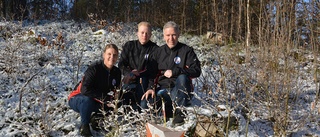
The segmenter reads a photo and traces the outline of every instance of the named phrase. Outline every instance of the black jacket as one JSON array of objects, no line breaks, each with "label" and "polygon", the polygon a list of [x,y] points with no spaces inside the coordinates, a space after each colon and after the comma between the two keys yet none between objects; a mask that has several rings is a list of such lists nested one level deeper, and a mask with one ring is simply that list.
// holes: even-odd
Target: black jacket
[{"label": "black jacket", "polygon": [[124,75],[128,75],[131,71],[135,69],[139,71],[141,77],[147,77],[149,80],[148,88],[146,89],[150,89],[153,85],[155,76],[156,76],[157,72],[157,64],[154,59],[154,53],[158,47],[154,42],[150,41],[145,44],[146,45],[141,45],[139,41],[137,40],[133,40],[135,41],[130,41],[126,42],[121,53],[120,59],[118,65]]},{"label": "black jacket", "polygon": [[90,65],[86,71],[85,70],[84,76],[82,81],[81,94],[94,98],[96,98],[102,100],[108,101],[113,97],[108,95],[108,93],[109,93],[115,89],[119,88],[121,81],[121,73],[120,69],[114,66],[110,71],[109,73],[109,71],[105,65],[104,66],[103,60],[101,60]]},{"label": "black jacket", "polygon": [[[185,74],[191,78],[199,77],[201,73],[201,69],[200,62],[197,57],[193,49],[185,44],[178,42],[176,46],[174,48],[170,49],[166,44],[160,47],[156,54],[156,59],[158,63],[158,68],[161,72],[161,75],[159,76],[158,83],[162,88],[168,88],[173,87],[176,79],[180,74]],[[163,76],[163,72],[167,70],[172,70],[172,77],[170,78]]]}]

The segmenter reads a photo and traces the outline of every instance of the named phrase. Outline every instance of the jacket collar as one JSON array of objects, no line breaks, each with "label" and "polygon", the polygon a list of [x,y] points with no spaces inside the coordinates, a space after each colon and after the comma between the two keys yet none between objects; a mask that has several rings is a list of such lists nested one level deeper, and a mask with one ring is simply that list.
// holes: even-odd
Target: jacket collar
[{"label": "jacket collar", "polygon": [[181,48],[182,46],[182,45],[179,41],[174,47],[170,49],[166,43],[166,46],[169,50],[176,51],[176,50]]}]

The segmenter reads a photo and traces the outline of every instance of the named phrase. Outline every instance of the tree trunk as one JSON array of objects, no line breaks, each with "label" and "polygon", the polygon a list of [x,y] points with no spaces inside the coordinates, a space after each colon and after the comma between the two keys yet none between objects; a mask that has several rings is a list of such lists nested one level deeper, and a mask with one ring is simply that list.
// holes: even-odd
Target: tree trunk
[{"label": "tree trunk", "polygon": [[246,9],[246,21],[247,27],[246,25],[247,29],[246,42],[246,59],[245,59],[246,61],[244,62],[249,63],[250,59],[250,42],[249,44],[250,36],[250,15],[249,17],[250,13],[250,3],[249,5],[250,0],[247,0]]},{"label": "tree trunk", "polygon": [[[200,21],[199,26],[198,30],[199,28],[199,33],[202,34],[203,32],[202,31],[203,27],[202,23],[203,25],[203,15],[202,17],[203,14],[201,10],[199,11],[200,17],[199,21]],[[202,8],[204,4],[203,5],[203,1],[200,1],[200,3],[199,7],[201,7]]]},{"label": "tree trunk", "polygon": [[230,21],[231,25],[230,23],[230,29],[229,27],[230,31],[229,36],[229,40],[231,40],[233,35],[233,31],[234,23],[233,19],[234,17],[234,2],[235,1],[231,0],[231,11],[230,15],[231,13],[230,17]]},{"label": "tree trunk", "polygon": [[241,35],[242,37],[241,28],[242,24],[241,26],[242,11],[242,0],[239,0],[239,5],[238,9],[239,7],[238,12],[238,20],[237,24],[238,22],[237,26],[238,24],[237,30],[237,34],[236,35],[238,36],[237,41],[241,41]]},{"label": "tree trunk", "polygon": [[181,19],[181,30],[185,32],[188,31],[186,25],[186,8],[187,4],[186,0],[181,1],[183,2],[182,8]]},{"label": "tree trunk", "polygon": [[259,48],[262,47],[262,40],[261,36],[262,32],[262,5],[264,4],[260,3],[259,6],[260,4],[259,9],[259,17],[258,32],[258,44],[259,46],[258,45]]},{"label": "tree trunk", "polygon": [[[209,8],[210,4],[209,6],[208,1],[206,1],[206,6],[205,6],[206,8],[205,12],[206,12],[205,16],[206,14],[205,18],[206,16],[206,28],[207,32],[209,30],[211,30],[210,25],[210,21],[211,19],[209,17]],[[199,31],[201,31],[200,34],[202,34],[202,30]]]},{"label": "tree trunk", "polygon": [[216,4],[216,0],[213,0],[212,7],[212,12],[214,23],[214,31],[217,32],[218,28],[218,21],[217,12],[217,8],[218,6]]}]

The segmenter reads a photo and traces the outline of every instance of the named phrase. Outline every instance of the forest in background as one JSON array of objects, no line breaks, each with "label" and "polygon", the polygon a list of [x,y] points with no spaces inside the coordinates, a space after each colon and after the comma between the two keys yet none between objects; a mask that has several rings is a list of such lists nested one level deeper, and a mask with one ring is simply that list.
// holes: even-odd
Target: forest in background
[{"label": "forest in background", "polygon": [[266,46],[265,43],[270,43],[267,45],[278,45],[277,41],[287,41],[289,45],[298,46],[307,46],[313,48],[319,48],[314,45],[319,44],[320,24],[320,4],[319,0],[269,0],[265,1],[259,0],[160,0],[65,0],[0,0],[0,15],[2,20],[17,20],[15,21],[29,20],[35,22],[41,20],[65,20],[67,19],[79,21],[87,21],[95,25],[105,26],[112,23],[123,22],[132,22],[149,21],[154,27],[161,28],[165,22],[171,20],[177,22],[180,26],[182,33],[200,35],[204,34],[208,31],[220,32],[228,43],[246,42],[247,45],[250,44],[262,46]]}]

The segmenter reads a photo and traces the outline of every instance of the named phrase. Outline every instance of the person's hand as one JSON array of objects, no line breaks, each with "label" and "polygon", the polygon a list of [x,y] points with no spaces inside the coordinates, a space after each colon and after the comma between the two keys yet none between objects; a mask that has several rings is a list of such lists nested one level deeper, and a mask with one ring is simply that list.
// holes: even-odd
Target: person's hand
[{"label": "person's hand", "polygon": [[149,96],[151,93],[151,98],[154,98],[155,96],[155,91],[151,89],[149,89],[149,91],[148,89],[142,97],[141,100],[143,100],[145,98],[147,101]]},{"label": "person's hand", "polygon": [[165,77],[170,78],[172,77],[172,70],[166,70],[164,74]]},{"label": "person's hand", "polygon": [[136,76],[140,76],[140,72],[139,74],[138,70],[135,69],[130,72],[132,73]]},{"label": "person's hand", "polygon": [[125,76],[124,75],[123,82],[124,84],[128,84],[136,78],[136,76],[132,73],[129,74]]}]

